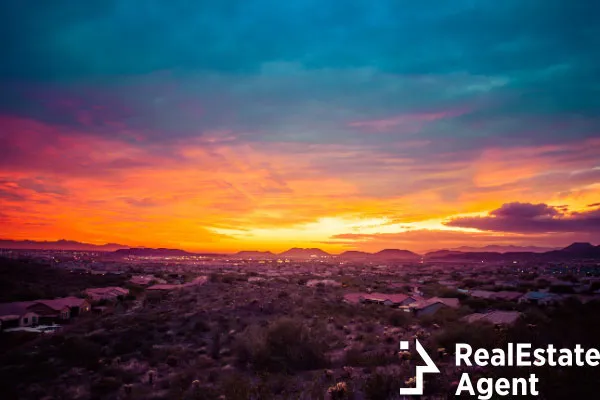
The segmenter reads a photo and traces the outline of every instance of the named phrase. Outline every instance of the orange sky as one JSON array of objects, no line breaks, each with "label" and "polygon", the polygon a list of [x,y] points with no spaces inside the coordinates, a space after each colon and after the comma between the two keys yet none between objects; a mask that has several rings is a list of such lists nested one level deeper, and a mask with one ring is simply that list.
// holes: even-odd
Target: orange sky
[{"label": "orange sky", "polygon": [[294,246],[319,247],[331,251],[401,248],[419,251],[455,246],[496,244],[564,246],[576,241],[600,242],[600,128],[597,43],[600,32],[596,14],[568,2],[494,2],[454,1],[432,7],[428,2],[387,0],[362,2],[292,0],[263,3],[245,0],[217,1],[172,1],[160,2],[53,2],[33,8],[14,1],[0,6],[2,33],[0,73],[0,239],[73,240],[98,244],[111,242],[135,246],[163,246],[202,251],[281,250]]},{"label": "orange sky", "polygon": [[[363,146],[345,144],[227,143],[228,132],[213,132],[211,139],[199,138],[162,148],[158,145],[144,146],[137,142],[59,132],[54,128],[35,121],[4,118],[5,126],[11,126],[10,145],[23,150],[24,161],[4,166],[0,174],[2,237],[14,239],[55,240],[63,238],[98,244],[113,242],[136,246],[165,246],[197,251],[233,251],[249,249],[280,251],[293,246],[318,247],[334,252],[350,249],[377,250],[388,247],[399,247],[418,251],[463,245],[514,244],[562,245],[577,237],[577,232],[546,233],[486,232],[477,229],[445,226],[443,222],[459,216],[484,215],[508,202],[516,201],[569,207],[570,212],[585,210],[599,198],[600,186],[595,182],[597,169],[583,157],[555,157],[558,150],[574,155],[600,154],[600,140],[590,139],[559,146],[524,146],[507,150],[500,147],[485,148],[474,160],[455,160],[446,168],[432,162],[394,157]],[[423,165],[436,166],[435,170],[420,171]]]}]

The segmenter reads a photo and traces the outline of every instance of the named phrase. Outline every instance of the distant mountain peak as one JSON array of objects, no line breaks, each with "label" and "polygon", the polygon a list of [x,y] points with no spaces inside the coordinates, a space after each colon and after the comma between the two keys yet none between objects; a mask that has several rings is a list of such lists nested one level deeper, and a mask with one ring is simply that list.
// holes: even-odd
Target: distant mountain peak
[{"label": "distant mountain peak", "polygon": [[524,246],[516,245],[487,245],[482,247],[462,246],[456,248],[448,249],[452,251],[465,252],[494,252],[498,253],[519,252],[523,252],[542,253],[558,249],[558,248],[551,247],[529,246],[523,245]]},{"label": "distant mountain peak", "polygon": [[114,253],[117,255],[121,255],[125,256],[129,255],[136,256],[176,256],[191,255],[192,253],[179,249],[159,248],[155,248],[137,247],[135,248],[129,248],[116,250]]},{"label": "distant mountain peak", "polygon": [[586,250],[595,248],[597,246],[595,246],[588,242],[575,242],[570,245],[564,248],[563,250]]},{"label": "distant mountain peak", "polygon": [[390,260],[415,260],[420,258],[421,256],[413,252],[407,250],[399,249],[384,249],[372,255],[377,259]]},{"label": "distant mountain peak", "polygon": [[288,257],[303,258],[326,257],[332,256],[330,254],[318,248],[301,248],[295,247],[290,249],[279,254],[281,256]]}]

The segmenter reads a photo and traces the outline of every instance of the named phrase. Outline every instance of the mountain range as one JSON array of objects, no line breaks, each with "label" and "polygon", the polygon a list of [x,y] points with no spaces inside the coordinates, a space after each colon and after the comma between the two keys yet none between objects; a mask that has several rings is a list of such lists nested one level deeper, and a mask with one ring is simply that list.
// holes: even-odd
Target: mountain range
[{"label": "mountain range", "polygon": [[[418,261],[424,258],[428,260],[464,261],[507,261],[530,260],[555,260],[579,258],[600,259],[600,246],[595,246],[589,243],[574,243],[562,249],[554,249],[532,246],[504,246],[492,245],[479,248],[466,246],[452,249],[437,250],[421,255],[407,250],[395,249],[385,249],[375,253],[352,250],[336,255],[328,253],[318,248],[293,248],[278,254],[267,251],[240,251],[232,256],[243,259],[272,259],[281,257],[292,259],[314,259],[336,257],[334,258],[350,261],[370,261],[374,262],[395,261]],[[194,255],[217,256],[225,256],[224,254],[204,253],[194,253],[179,249],[159,248],[132,248],[124,245],[112,243],[98,245],[68,240],[48,241],[41,241],[25,240],[21,241],[0,239],[0,248],[10,249],[43,250],[105,251],[117,256],[187,256]]]},{"label": "mountain range", "polygon": [[489,245],[481,247],[463,246],[455,248],[447,249],[451,251],[466,252],[495,252],[499,253],[516,252],[523,252],[542,253],[555,250],[559,250],[559,248],[532,246],[499,245]]},{"label": "mountain range", "polygon": [[190,256],[196,254],[182,250],[178,249],[158,248],[127,248],[125,249],[120,249],[116,250],[113,254],[117,256],[144,256],[148,257],[153,256]]},{"label": "mountain range", "polygon": [[34,250],[62,250],[85,251],[113,251],[130,247],[128,246],[114,243],[110,243],[99,245],[92,244],[63,239],[55,241],[14,240],[6,239],[0,239],[0,248],[11,249]]},{"label": "mountain range", "polygon": [[425,256],[427,260],[466,261],[522,261],[526,260],[549,261],[576,259],[600,259],[600,246],[595,246],[589,243],[574,243],[562,249],[549,251],[540,253],[519,251],[502,253],[498,252],[473,252],[439,251],[429,253]]}]

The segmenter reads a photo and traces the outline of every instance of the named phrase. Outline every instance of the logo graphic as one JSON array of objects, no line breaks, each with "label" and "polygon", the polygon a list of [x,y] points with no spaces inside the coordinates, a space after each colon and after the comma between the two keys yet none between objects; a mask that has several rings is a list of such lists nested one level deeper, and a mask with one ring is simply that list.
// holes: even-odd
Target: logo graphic
[{"label": "logo graphic", "polygon": [[[418,340],[419,339],[415,339],[416,349],[419,354],[425,363],[425,366],[417,366],[416,369],[416,378],[415,376],[416,387],[412,388],[400,388],[400,395],[423,395],[424,385],[424,379],[423,375],[426,373],[440,373],[440,371]],[[405,351],[409,349],[409,341],[400,341],[400,350]]]}]

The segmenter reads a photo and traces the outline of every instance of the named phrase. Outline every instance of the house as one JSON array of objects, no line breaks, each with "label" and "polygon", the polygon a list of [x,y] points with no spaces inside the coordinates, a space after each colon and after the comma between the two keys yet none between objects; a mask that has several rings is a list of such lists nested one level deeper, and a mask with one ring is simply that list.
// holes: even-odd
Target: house
[{"label": "house", "polygon": [[361,303],[361,299],[363,295],[363,293],[348,293],[343,296],[343,301],[350,304],[357,304]]},{"label": "house", "polygon": [[151,284],[152,282],[161,283],[166,283],[165,279],[158,278],[152,275],[136,275],[138,276],[133,276],[129,281],[130,283],[138,285],[145,286]]},{"label": "house", "polygon": [[118,299],[120,297],[125,296],[129,294],[129,290],[124,288],[118,287],[105,287],[103,288],[89,288],[84,291],[85,295],[93,302],[97,302],[103,300],[113,301]]},{"label": "house", "polygon": [[419,301],[409,306],[409,310],[413,311],[418,317],[421,316],[432,315],[436,313],[439,309],[446,307],[456,309],[460,307],[460,301],[456,298],[444,298],[435,297],[425,300]]},{"label": "house", "polygon": [[6,303],[0,304],[0,322],[2,330],[15,327],[27,327],[37,325],[39,322],[39,315],[33,311],[28,309],[32,302],[14,302],[12,303]]},{"label": "house", "polygon": [[494,294],[493,298],[497,300],[512,301],[517,301],[520,299],[519,298],[524,294],[520,292],[508,291],[499,291]]},{"label": "house", "polygon": [[373,293],[370,293],[361,295],[361,302],[366,303],[371,303],[382,304],[388,306],[395,306],[393,307],[405,306],[416,302],[418,298],[404,294],[395,294]]},{"label": "house", "polygon": [[518,300],[519,303],[528,303],[542,305],[549,305],[554,304],[558,302],[560,298],[556,295],[552,293],[542,292],[536,292],[532,291],[525,294],[521,296]]},{"label": "house", "polygon": [[495,293],[491,291],[481,290],[473,290],[470,292],[470,296],[476,298],[487,299],[491,299],[494,297]]},{"label": "house", "polygon": [[513,311],[492,311],[488,313],[477,313],[468,315],[462,318],[462,320],[468,323],[479,322],[487,322],[492,324],[496,326],[503,326],[512,325],[523,315],[519,312]]},{"label": "house", "polygon": [[306,285],[308,287],[326,286],[333,287],[341,287],[341,283],[331,279],[326,279],[320,280],[316,279],[312,279],[307,282]]},{"label": "house", "polygon": [[498,287],[512,288],[516,288],[519,286],[519,282],[517,281],[497,281],[493,283],[495,284],[494,285]]},{"label": "house", "polygon": [[147,288],[147,291],[158,292],[170,291],[172,290],[181,288],[181,285],[175,284],[157,284],[151,286]]},{"label": "house", "polygon": [[86,299],[71,296],[69,297],[50,300],[42,300],[36,301],[34,305],[42,304],[60,315],[60,319],[69,319],[72,317],[91,311],[91,304]]},{"label": "house", "polygon": [[45,323],[52,322],[58,319],[64,321],[70,319],[70,308],[65,305],[61,305],[57,303],[53,303],[47,304],[41,300],[30,305],[27,309],[34,312],[39,315],[39,321]]},{"label": "house", "polygon": [[91,304],[84,299],[75,297],[67,297],[49,300],[39,300],[23,302],[17,302],[0,304],[0,320],[3,328],[20,327],[25,327],[37,325],[38,323],[53,322],[57,320],[68,320],[73,316],[91,311]]},{"label": "house", "polygon": [[416,302],[419,298],[416,296],[411,296],[404,294],[395,294],[373,293],[349,293],[344,296],[344,301],[351,304],[368,303],[382,304],[383,305],[396,307],[405,306]]},{"label": "house", "polygon": [[198,286],[206,284],[209,281],[208,276],[197,276],[191,281],[187,283],[182,284],[183,287],[187,287]]}]

